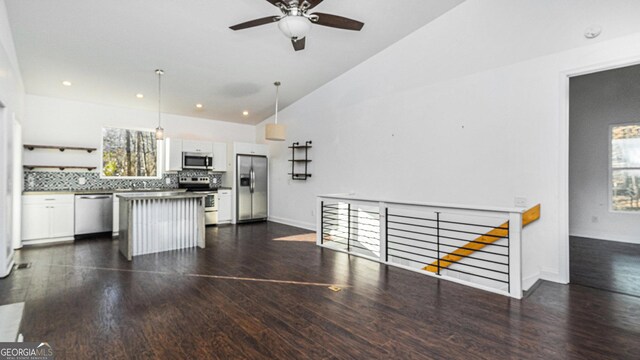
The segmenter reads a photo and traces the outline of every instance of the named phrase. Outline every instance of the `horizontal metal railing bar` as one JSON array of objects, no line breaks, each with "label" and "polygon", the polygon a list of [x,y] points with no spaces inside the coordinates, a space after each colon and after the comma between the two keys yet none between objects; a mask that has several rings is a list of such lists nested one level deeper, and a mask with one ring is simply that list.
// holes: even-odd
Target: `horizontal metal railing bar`
[{"label": "horizontal metal railing bar", "polygon": [[[455,256],[459,256],[459,257],[471,259],[479,261],[488,262],[498,265],[507,266],[510,264],[497,261],[485,259],[474,257],[468,255],[450,254],[445,254],[446,257],[446,255]],[[434,252],[437,252],[437,248],[433,249],[425,248],[413,245],[409,245],[397,242],[392,241],[388,241],[388,243],[391,243],[403,246],[406,246],[415,248]],[[449,260],[442,258],[439,260],[451,263],[458,263],[458,261]],[[437,258],[433,258],[436,259],[437,261]]]},{"label": "horizontal metal railing bar", "polygon": [[521,214],[526,210],[521,208],[511,207],[485,206],[475,205],[471,206],[459,204],[455,204],[428,202],[404,201],[396,201],[385,199],[376,199],[344,194],[323,194],[318,196],[318,198],[329,201],[344,202],[356,203],[357,202],[361,203],[365,202],[373,204],[384,203],[388,206],[396,205],[422,208],[429,207],[427,208],[446,209],[464,211],[472,211],[480,213],[517,213]]},{"label": "horizontal metal railing bar", "polygon": [[363,212],[372,214],[379,215],[379,211],[370,210],[366,210],[359,208],[350,208],[349,210],[352,212]]},{"label": "horizontal metal railing bar", "polygon": [[[323,216],[324,219],[340,221],[346,221],[349,219],[353,218],[365,220],[369,220],[373,222],[377,222],[378,226],[379,224],[379,219],[364,219],[356,217],[353,216],[349,217],[345,215],[343,219],[339,218],[330,217],[328,216]],[[350,220],[353,224],[353,222],[357,223],[361,221],[357,221]],[[365,223],[363,222],[362,222],[363,224]]]},{"label": "horizontal metal railing bar", "polygon": [[[358,235],[356,234],[357,237],[351,237],[350,239],[354,241],[356,241],[367,244],[379,246],[381,244],[380,243],[379,239],[363,236]],[[347,238],[341,235],[329,234],[324,234],[330,236],[335,236],[333,235],[340,237],[347,239]],[[376,241],[377,242],[372,242],[362,241],[359,239],[364,238],[370,240]],[[348,234],[345,232],[339,232],[337,233],[344,234]]]},{"label": "horizontal metal railing bar", "polygon": [[348,244],[340,241],[332,240],[329,242],[333,242],[344,245],[345,246],[352,247],[368,251],[373,252],[373,250],[350,243],[351,244],[347,245]]},{"label": "horizontal metal railing bar", "polygon": [[[508,254],[503,254],[484,250],[478,249],[474,249],[463,247],[459,247],[455,245],[451,245],[443,243],[440,243],[440,246],[444,246],[458,249],[462,249],[469,250],[477,252],[491,254],[501,256],[508,257]],[[402,236],[390,234],[389,233],[386,235],[401,238],[414,241],[432,244],[436,245],[439,243],[430,241],[423,240],[419,240]],[[440,252],[444,252],[446,251],[442,251]]]},{"label": "horizontal metal railing bar", "polygon": [[[473,276],[484,278],[490,280],[504,283],[508,283],[508,281],[503,280],[490,277],[476,274],[460,270],[448,268],[445,268],[439,267],[444,270],[457,272],[467,274]],[[406,260],[420,263],[421,262],[414,259],[407,258],[400,256],[389,254],[389,256]],[[435,265],[433,266],[437,267],[439,266]],[[426,264],[422,263],[424,264],[422,265],[428,265]]]},{"label": "horizontal metal railing bar", "polygon": [[[439,223],[440,222],[464,225],[475,226],[480,227],[495,228],[508,230],[510,228],[506,227],[500,227],[488,225],[469,223],[456,222],[444,220],[439,220]],[[386,215],[389,216],[393,216],[407,218],[421,220],[430,221],[434,222],[438,221],[437,219],[423,218],[419,217],[415,217],[403,215],[393,214],[390,213]]]},{"label": "horizontal metal railing bar", "polygon": [[[475,265],[467,264],[458,262],[454,262],[442,259],[440,259],[440,262],[447,262],[453,265],[467,266],[483,270],[502,274],[507,275],[510,273],[499,270],[496,270]],[[437,258],[432,256],[419,254],[404,250],[390,247],[387,249],[400,252],[404,254],[410,254],[416,256],[428,258],[432,259],[437,261]],[[450,267],[446,267],[441,265],[434,265],[432,264],[428,266],[433,266],[438,267],[442,269],[450,269]],[[393,253],[389,253],[390,256],[395,256]],[[415,260],[413,261],[420,262],[419,260]]]},{"label": "horizontal metal railing bar", "polygon": [[[506,236],[502,236],[492,235],[486,233],[468,232],[470,231],[457,230],[440,227],[439,230],[442,231],[447,231],[467,234],[481,236],[486,236],[496,238],[508,238],[508,233]],[[421,225],[406,223],[402,222],[388,221],[388,223],[399,224],[403,225],[420,227],[425,228],[434,229],[438,230],[438,227],[434,227],[425,225]],[[395,229],[398,230],[402,230],[400,229]]]},{"label": "horizontal metal railing bar", "polygon": [[[440,235],[440,238],[442,238],[460,241],[490,245],[500,247],[508,247],[507,245],[495,244],[496,243],[477,241],[473,240],[456,238],[443,235]],[[436,234],[432,234],[402,229],[388,227],[387,230],[391,230],[407,232],[422,235],[434,237],[438,237],[437,236]],[[501,238],[497,238],[496,242],[497,241],[501,239],[508,239],[508,237],[503,237]],[[422,240],[418,240],[416,241],[420,241]]]},{"label": "horizontal metal railing bar", "polygon": [[[342,213],[338,213],[327,211],[326,210],[322,212],[325,214],[337,216],[349,216],[358,218],[362,218],[356,215],[348,215],[351,214],[347,211],[346,211]],[[378,216],[372,217],[370,218],[374,220],[379,220],[379,217],[379,213],[373,213],[376,215],[378,215]],[[365,212],[368,214],[371,212]],[[354,211],[353,209],[352,212]]]},{"label": "horizontal metal railing bar", "polygon": [[[351,232],[354,233],[363,232],[377,234],[379,235],[380,233],[379,229],[377,227],[373,227],[373,230],[369,229],[359,228],[351,228]],[[333,230],[349,228],[347,226],[336,224],[323,224],[323,228],[328,228]]]}]

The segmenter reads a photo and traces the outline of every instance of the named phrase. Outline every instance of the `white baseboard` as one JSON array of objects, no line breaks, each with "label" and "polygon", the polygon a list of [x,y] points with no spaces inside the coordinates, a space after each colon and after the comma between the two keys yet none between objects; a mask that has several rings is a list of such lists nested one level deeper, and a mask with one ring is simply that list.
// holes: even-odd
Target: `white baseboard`
[{"label": "white baseboard", "polygon": [[46,239],[24,240],[22,241],[23,245],[24,246],[43,245],[61,243],[72,242],[76,239],[73,237],[61,237],[63,238]]},{"label": "white baseboard", "polygon": [[527,291],[528,290],[539,280],[540,280],[541,276],[540,272],[538,272],[534,274],[523,278],[522,283],[522,287],[523,291]]},{"label": "white baseboard", "polygon": [[10,275],[15,263],[13,259],[10,259],[12,260],[8,263],[8,267],[6,269],[2,269],[2,273],[0,273],[0,278],[4,278]]},{"label": "white baseboard", "polygon": [[291,226],[302,228],[308,230],[313,231],[317,230],[315,224],[311,223],[302,222],[294,220],[269,216],[268,220],[270,221],[279,223]]},{"label": "white baseboard", "polygon": [[628,243],[640,244],[640,237],[638,234],[632,235],[613,235],[605,233],[594,232],[588,231],[571,231],[570,236],[580,237],[601,240],[621,242]]}]

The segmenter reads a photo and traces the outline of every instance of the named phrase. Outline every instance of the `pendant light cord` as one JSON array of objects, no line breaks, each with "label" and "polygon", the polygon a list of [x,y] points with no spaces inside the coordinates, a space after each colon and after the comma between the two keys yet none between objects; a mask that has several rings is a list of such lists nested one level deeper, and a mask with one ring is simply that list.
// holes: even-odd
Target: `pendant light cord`
[{"label": "pendant light cord", "polygon": [[282,84],[279,82],[275,82],[274,84],[276,87],[276,95],[275,114],[275,124],[279,123],[278,122],[278,113],[279,95],[279,86]]},{"label": "pendant light cord", "polygon": [[163,71],[161,70],[157,70],[158,78],[158,126],[160,129],[161,125],[161,78]]}]

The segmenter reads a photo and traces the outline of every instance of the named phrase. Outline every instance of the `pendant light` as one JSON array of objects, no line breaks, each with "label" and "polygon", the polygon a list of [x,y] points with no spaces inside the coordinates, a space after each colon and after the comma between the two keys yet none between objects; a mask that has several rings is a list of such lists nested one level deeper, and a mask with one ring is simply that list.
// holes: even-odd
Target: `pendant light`
[{"label": "pendant light", "polygon": [[279,141],[284,141],[285,139],[286,130],[285,126],[278,124],[278,112],[279,90],[280,82],[275,82],[274,84],[276,87],[276,94],[275,117],[275,124],[267,124],[265,130],[265,136],[266,140]]},{"label": "pendant light", "polygon": [[154,71],[158,76],[158,126],[155,131],[155,134],[156,140],[164,140],[164,130],[161,126],[161,78],[164,73],[164,71],[160,69],[158,69]]}]

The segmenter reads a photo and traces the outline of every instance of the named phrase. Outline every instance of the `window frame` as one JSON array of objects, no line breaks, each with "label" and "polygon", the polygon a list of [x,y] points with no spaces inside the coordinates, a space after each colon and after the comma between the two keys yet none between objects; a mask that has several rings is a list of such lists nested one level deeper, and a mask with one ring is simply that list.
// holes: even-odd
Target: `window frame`
[{"label": "window frame", "polygon": [[[633,214],[640,215],[640,210],[632,211],[634,210],[618,210],[614,209],[613,204],[613,190],[614,186],[613,181],[613,170],[623,170],[621,169],[613,169],[613,161],[612,157],[613,153],[613,130],[615,127],[626,126],[640,126],[640,122],[628,122],[626,123],[622,123],[610,124],[608,128],[608,165],[608,209],[610,213],[619,214]],[[628,169],[632,170],[636,170],[640,171],[640,167],[636,168],[634,167]]]},{"label": "window frame", "polygon": [[104,165],[103,148],[104,141],[102,134],[105,128],[125,130],[141,131],[155,133],[155,129],[132,127],[102,125],[100,129],[100,162],[99,175],[100,179],[113,180],[117,180],[121,179],[126,180],[155,180],[162,179],[164,171],[163,164],[164,144],[164,140],[156,140],[157,151],[156,162],[157,160],[156,171],[156,176],[105,176],[103,172]]}]

